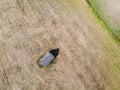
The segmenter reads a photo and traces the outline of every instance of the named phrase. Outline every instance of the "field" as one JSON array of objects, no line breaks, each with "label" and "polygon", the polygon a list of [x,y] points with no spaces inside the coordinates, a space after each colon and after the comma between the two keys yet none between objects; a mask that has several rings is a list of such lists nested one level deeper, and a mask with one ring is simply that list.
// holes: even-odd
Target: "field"
[{"label": "field", "polygon": [[115,39],[117,39],[120,43],[120,1],[118,0],[85,0],[90,3],[89,4],[93,9],[94,11],[98,16],[104,23],[109,29],[113,35]]},{"label": "field", "polygon": [[[120,88],[120,84],[119,86],[120,80],[120,48],[111,36],[99,22],[90,10],[88,5],[85,0],[52,0],[54,1],[48,0],[0,0],[0,90],[119,90]],[[37,63],[40,57],[46,53],[53,48],[60,48],[60,53],[55,62],[47,67],[45,68],[40,68]]]}]

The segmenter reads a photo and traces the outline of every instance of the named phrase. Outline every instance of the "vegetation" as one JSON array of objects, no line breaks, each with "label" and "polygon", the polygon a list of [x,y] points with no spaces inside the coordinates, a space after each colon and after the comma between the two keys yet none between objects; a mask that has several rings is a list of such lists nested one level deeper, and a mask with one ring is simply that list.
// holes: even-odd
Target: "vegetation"
[{"label": "vegetation", "polygon": [[89,9],[90,7],[92,11],[97,18],[100,22],[107,30],[115,39],[115,40],[119,45],[120,43],[120,28],[116,27],[117,28],[112,27],[114,26],[110,24],[110,18],[106,16],[105,12],[104,11],[101,7],[101,5],[100,0],[86,0],[89,6]]}]

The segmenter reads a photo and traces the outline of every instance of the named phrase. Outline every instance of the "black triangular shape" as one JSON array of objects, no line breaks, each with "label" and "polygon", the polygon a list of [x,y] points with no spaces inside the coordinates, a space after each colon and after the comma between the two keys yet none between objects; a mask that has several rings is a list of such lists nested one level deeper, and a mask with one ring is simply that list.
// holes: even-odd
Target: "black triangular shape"
[{"label": "black triangular shape", "polygon": [[55,49],[53,49],[49,51],[54,57],[57,57],[59,53],[59,48]]}]

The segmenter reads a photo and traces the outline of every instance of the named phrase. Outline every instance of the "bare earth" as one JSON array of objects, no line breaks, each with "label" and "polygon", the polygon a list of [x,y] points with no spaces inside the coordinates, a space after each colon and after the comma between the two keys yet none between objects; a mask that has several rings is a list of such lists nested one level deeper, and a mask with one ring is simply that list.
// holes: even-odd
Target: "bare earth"
[{"label": "bare earth", "polygon": [[[42,0],[0,0],[0,90],[119,90],[120,88],[120,61],[120,49],[110,36],[99,23],[89,10],[85,0]],[[40,68],[37,64],[37,60],[48,51],[54,48],[60,48],[60,54],[54,64],[51,65],[46,68]]]}]

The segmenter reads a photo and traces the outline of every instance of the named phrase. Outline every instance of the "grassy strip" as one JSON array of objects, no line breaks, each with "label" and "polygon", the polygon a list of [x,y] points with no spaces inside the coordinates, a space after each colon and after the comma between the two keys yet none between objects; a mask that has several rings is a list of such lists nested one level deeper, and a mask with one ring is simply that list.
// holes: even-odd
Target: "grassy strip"
[{"label": "grassy strip", "polygon": [[[112,32],[116,30],[113,30],[110,28],[109,22],[105,22],[105,20],[107,20],[107,19],[105,19],[105,17],[101,14],[100,10],[99,10],[100,8],[98,6],[93,6],[89,0],[86,0],[87,3],[91,11],[92,11],[93,14],[94,14],[94,16],[97,18],[98,21],[101,23],[101,24],[105,28],[105,30],[107,30],[109,33],[114,38],[113,40],[116,42],[117,44],[120,45],[120,38],[115,34],[115,32]],[[94,2],[95,4],[97,3]],[[105,19],[105,20],[104,20]]]}]

